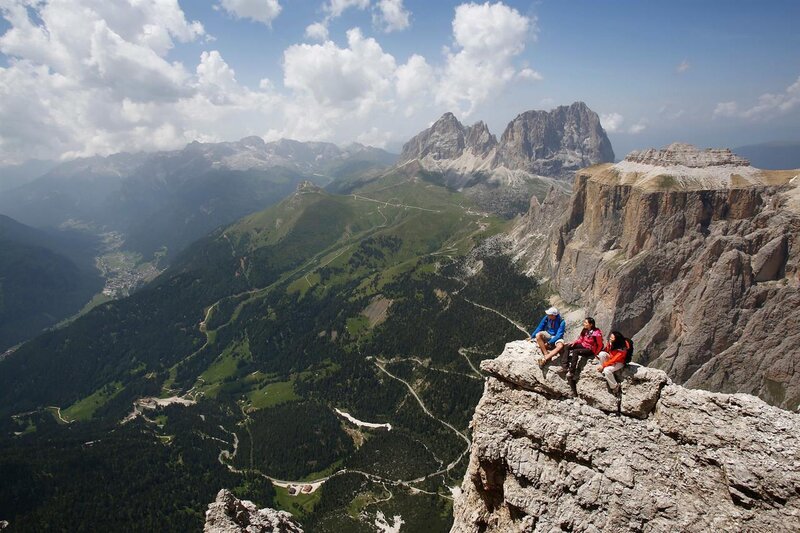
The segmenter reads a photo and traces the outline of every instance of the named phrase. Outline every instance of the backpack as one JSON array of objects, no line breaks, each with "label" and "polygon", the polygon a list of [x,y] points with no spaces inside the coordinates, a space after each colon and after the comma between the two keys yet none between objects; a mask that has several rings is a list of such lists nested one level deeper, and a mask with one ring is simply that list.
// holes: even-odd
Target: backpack
[{"label": "backpack", "polygon": [[627,350],[625,361],[625,366],[628,366],[632,361],[633,356],[634,352],[634,345],[632,339],[625,339]]}]

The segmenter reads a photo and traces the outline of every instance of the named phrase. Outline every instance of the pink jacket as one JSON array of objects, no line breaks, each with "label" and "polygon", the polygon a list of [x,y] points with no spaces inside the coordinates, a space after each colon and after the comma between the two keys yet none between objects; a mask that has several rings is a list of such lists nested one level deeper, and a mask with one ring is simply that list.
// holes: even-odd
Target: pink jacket
[{"label": "pink jacket", "polygon": [[576,340],[573,341],[573,345],[578,345],[591,350],[596,355],[600,352],[603,346],[603,338],[601,330],[596,328],[592,330],[583,330]]}]

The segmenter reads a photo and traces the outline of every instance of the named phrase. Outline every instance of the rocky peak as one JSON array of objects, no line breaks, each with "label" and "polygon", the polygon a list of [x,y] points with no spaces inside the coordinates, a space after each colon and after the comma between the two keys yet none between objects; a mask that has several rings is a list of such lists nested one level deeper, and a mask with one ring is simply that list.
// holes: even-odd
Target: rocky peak
[{"label": "rocky peak", "polygon": [[464,127],[452,113],[447,112],[428,128],[414,137],[404,145],[398,163],[404,163],[414,159],[420,159],[429,158],[435,161],[455,159],[462,155],[466,145],[466,131]]},{"label": "rocky peak", "polygon": [[682,166],[692,168],[704,168],[718,166],[750,166],[750,161],[735,154],[726,148],[709,148],[702,150],[690,144],[682,143],[673,143],[663,149],[650,149],[632,152],[626,156],[625,161],[642,164],[665,167]]},{"label": "rocky peak", "polygon": [[264,150],[266,146],[265,142],[262,137],[256,136],[250,136],[243,138],[239,141],[239,145],[245,148],[253,149],[258,150]]},{"label": "rocky peak", "polygon": [[298,185],[296,189],[296,193],[304,193],[321,192],[324,190],[309,180],[302,180]]},{"label": "rocky peak", "polygon": [[483,362],[481,366],[490,376],[472,422],[472,444],[469,466],[454,506],[454,532],[556,531],[797,531],[800,527],[800,415],[769,406],[759,399],[743,394],[727,395],[687,389],[671,383],[662,371],[635,365],[617,373],[623,387],[620,396],[611,394],[595,366],[586,364],[579,372],[575,389],[548,366],[540,369],[533,344],[519,340],[508,344],[498,359]]},{"label": "rocky peak", "polygon": [[466,138],[465,140],[466,148],[472,150],[476,155],[487,156],[492,149],[496,147],[498,143],[496,137],[490,133],[488,127],[483,121],[479,121],[466,129]]},{"label": "rocky peak", "polygon": [[205,519],[204,533],[303,533],[303,531],[295,521],[290,513],[283,511],[278,511],[268,508],[259,509],[253,502],[246,500],[238,500],[228,489],[221,489],[214,503],[209,504]]},{"label": "rocky peak", "polygon": [[465,128],[452,113],[446,113],[430,127],[413,138],[404,146],[399,162],[404,163],[414,159],[429,159],[436,163],[436,170],[454,170],[442,168],[441,162],[456,160],[466,152],[472,153],[471,167],[464,162],[454,164],[455,169],[462,173],[473,171],[500,170],[506,173],[520,171],[534,175],[570,179],[575,170],[601,162],[612,162],[614,158],[613,150],[597,115],[582,102],[576,102],[569,106],[561,106],[549,112],[533,110],[522,113],[509,123],[499,142],[482,121]]},{"label": "rocky peak", "polygon": [[549,112],[543,111],[528,111],[521,114],[511,121],[502,135],[495,163],[511,169],[523,170],[540,175],[564,178],[570,178],[572,173],[581,168],[603,162],[613,162],[614,154],[609,140],[600,123],[598,115],[582,102],[577,102],[567,106],[561,106]]}]

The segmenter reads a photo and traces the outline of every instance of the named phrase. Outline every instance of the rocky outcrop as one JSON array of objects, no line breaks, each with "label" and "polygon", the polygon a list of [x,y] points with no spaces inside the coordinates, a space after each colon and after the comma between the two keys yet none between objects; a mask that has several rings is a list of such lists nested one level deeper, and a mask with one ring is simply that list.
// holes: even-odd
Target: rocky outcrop
[{"label": "rocky outcrop", "polygon": [[[748,392],[773,404],[795,410],[800,404],[800,373],[794,370],[800,344],[800,319],[795,311],[800,305],[800,182],[799,171],[764,171],[751,167],[725,151],[675,150],[673,145],[661,154],[637,155],[615,165],[599,165],[577,172],[571,197],[554,190],[543,202],[533,201],[528,214],[512,233],[517,257],[534,274],[547,280],[564,301],[587,310],[604,330],[618,329],[636,340],[637,360],[666,371],[678,383],[720,392]],[[643,162],[668,161],[676,164],[659,166]],[[703,160],[706,167],[688,167]]]},{"label": "rocky outcrop", "polygon": [[215,502],[210,504],[206,512],[204,533],[237,533],[241,532],[254,533],[303,533],[302,529],[293,519],[291,514],[284,511],[276,511],[270,508],[258,509],[254,503],[246,500],[238,500],[228,489],[221,489],[218,494]]},{"label": "rocky outcrop", "polygon": [[526,111],[509,123],[499,143],[483,121],[468,127],[463,126],[452,113],[446,113],[429,128],[417,135],[405,144],[399,159],[399,166],[413,173],[423,171],[440,175],[446,185],[459,189],[476,199],[479,205],[502,215],[513,215],[524,211],[532,194],[542,198],[551,186],[567,189],[566,179],[570,179],[575,170],[597,163],[614,161],[613,150],[596,114],[581,101],[568,106],[562,106],[550,111]]},{"label": "rocky outcrop", "polygon": [[574,390],[548,366],[540,370],[531,343],[520,341],[509,343],[500,358],[482,363],[482,369],[490,374],[471,425],[473,434],[470,463],[454,508],[453,532],[576,531],[739,531],[788,532],[800,529],[800,417],[743,394],[729,395],[687,389],[671,383],[662,371],[636,366],[621,372],[622,390],[620,398],[607,392],[605,381],[591,365],[582,368]]},{"label": "rocky outcrop", "polygon": [[665,166],[669,167],[682,166],[693,168],[704,168],[716,166],[750,166],[749,161],[735,154],[726,148],[712,148],[701,150],[692,145],[684,143],[674,143],[663,149],[651,149],[632,152],[626,156],[625,161],[656,166]]},{"label": "rocky outcrop", "polygon": [[569,106],[561,106],[549,112],[541,111],[528,111],[519,115],[508,125],[501,138],[500,145],[494,165],[560,179],[571,179],[576,170],[598,163],[614,161],[614,153],[609,140],[600,123],[598,115],[582,102],[576,102]]}]

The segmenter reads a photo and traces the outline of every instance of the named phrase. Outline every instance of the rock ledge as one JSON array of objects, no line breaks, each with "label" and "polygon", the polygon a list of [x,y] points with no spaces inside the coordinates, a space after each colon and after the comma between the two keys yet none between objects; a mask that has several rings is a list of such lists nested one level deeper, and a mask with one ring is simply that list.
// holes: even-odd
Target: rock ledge
[{"label": "rock ledge", "polygon": [[606,397],[605,382],[591,365],[581,369],[575,391],[548,367],[540,371],[531,343],[511,342],[499,358],[481,363],[490,376],[472,422],[473,438],[470,463],[454,508],[453,532],[646,531],[740,531],[787,532],[800,530],[800,416],[771,406],[754,397],[743,394],[728,395],[688,389],[670,383],[661,371],[638,366],[621,372],[623,387],[622,397]]}]

